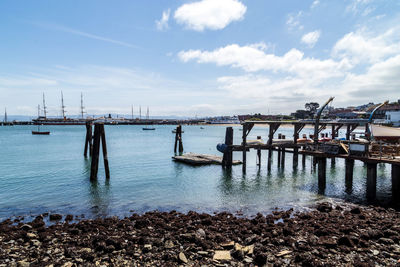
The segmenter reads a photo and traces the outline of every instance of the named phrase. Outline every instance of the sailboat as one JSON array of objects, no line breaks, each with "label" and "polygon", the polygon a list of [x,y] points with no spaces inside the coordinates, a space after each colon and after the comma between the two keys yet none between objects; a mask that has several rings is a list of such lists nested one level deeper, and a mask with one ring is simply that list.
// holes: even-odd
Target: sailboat
[{"label": "sailboat", "polygon": [[[38,122],[38,129],[37,131],[33,131],[32,129],[32,135],[49,135],[50,133],[50,131],[40,131],[40,125]],[[38,105],[38,119],[40,116],[40,105]],[[44,111],[45,113],[46,115],[46,111]],[[45,104],[44,107],[45,109]],[[44,102],[44,99],[43,100]]]},{"label": "sailboat", "polygon": [[[146,125],[146,127],[143,127],[142,130],[155,130],[155,128],[153,127],[148,127],[147,124]],[[149,108],[147,107],[146,119],[146,123],[149,121]]]}]

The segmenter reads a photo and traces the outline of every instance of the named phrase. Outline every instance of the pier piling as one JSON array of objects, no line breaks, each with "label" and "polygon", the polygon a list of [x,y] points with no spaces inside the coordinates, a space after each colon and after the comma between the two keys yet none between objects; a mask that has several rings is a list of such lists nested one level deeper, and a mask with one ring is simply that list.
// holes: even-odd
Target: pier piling
[{"label": "pier piling", "polygon": [[316,159],[318,166],[318,190],[320,194],[323,194],[325,190],[326,186],[326,158],[322,157],[317,157]]},{"label": "pier piling", "polygon": [[[258,165],[260,169],[261,165],[261,149],[257,149],[257,155],[258,161],[257,165]],[[257,140],[261,140],[261,136],[257,136]]]},{"label": "pier piling", "polygon": [[178,125],[176,129],[175,141],[174,148],[174,152],[176,155],[177,151],[177,146],[180,154],[184,153],[183,152],[183,148],[182,133],[182,126],[180,125]]},{"label": "pier piling", "polygon": [[376,196],[376,191],[377,167],[377,163],[367,163],[367,185],[366,194],[367,200],[374,200]]},{"label": "pier piling", "polygon": [[231,127],[227,127],[226,130],[225,141],[225,145],[229,146],[228,147],[227,151],[224,153],[222,162],[222,166],[227,168],[231,168],[232,166],[232,150],[231,146],[233,145],[233,128]]},{"label": "pier piling", "polygon": [[84,157],[87,157],[87,151],[89,147],[89,155],[92,156],[92,123],[90,122],[86,122],[86,134],[84,150]]},{"label": "pier piling", "polygon": [[352,159],[345,159],[345,188],[346,186],[345,192],[349,194],[351,194],[352,190],[353,180],[354,162],[354,160]]},{"label": "pier piling", "polygon": [[90,180],[93,181],[97,179],[98,169],[99,158],[100,146],[100,141],[101,139],[103,153],[104,163],[106,178],[110,178],[110,174],[109,169],[107,152],[105,134],[104,128],[104,124],[100,123],[95,123],[94,127],[93,144],[92,154],[91,167]]},{"label": "pier piling", "polygon": [[392,164],[392,200],[396,205],[400,204],[400,165],[394,164]]}]

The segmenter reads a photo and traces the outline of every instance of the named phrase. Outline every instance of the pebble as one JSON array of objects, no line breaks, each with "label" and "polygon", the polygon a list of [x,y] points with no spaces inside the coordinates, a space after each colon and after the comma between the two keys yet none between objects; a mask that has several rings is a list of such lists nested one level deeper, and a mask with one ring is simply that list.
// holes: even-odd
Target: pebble
[{"label": "pebble", "polygon": [[179,260],[184,263],[186,263],[184,264],[188,263],[188,260],[186,256],[183,252],[180,252],[178,256]]}]

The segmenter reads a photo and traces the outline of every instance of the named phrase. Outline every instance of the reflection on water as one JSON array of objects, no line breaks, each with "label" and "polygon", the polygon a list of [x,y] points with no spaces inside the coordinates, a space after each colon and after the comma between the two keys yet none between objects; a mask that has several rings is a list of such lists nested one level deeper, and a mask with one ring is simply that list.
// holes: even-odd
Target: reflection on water
[{"label": "reflection on water", "polygon": [[[240,210],[246,215],[252,215],[258,212],[266,213],[277,207],[286,208],[307,206],[322,198],[328,197],[357,202],[365,202],[366,168],[363,163],[355,161],[353,179],[346,181],[344,159],[336,159],[334,165],[331,160],[327,161],[327,177],[325,191],[319,191],[316,167],[313,163],[313,157],[300,155],[296,161],[291,153],[286,153],[284,157],[285,164],[278,164],[278,152],[261,151],[261,165],[257,164],[257,152],[253,150],[247,153],[247,161],[246,174],[240,165],[227,169],[214,165],[194,167],[172,161],[175,135],[171,134],[172,126],[157,126],[155,131],[143,132],[140,126],[105,126],[106,130],[111,179],[105,180],[102,160],[100,160],[99,177],[97,181],[90,183],[90,158],[85,159],[82,154],[85,137],[85,126],[48,127],[53,134],[45,138],[32,138],[30,126],[16,126],[14,127],[0,127],[0,143],[2,150],[0,157],[0,219],[14,215],[37,214],[50,211],[62,213],[85,214],[90,217],[110,215],[126,215],[131,210],[142,212],[156,209],[167,210],[210,212],[226,210],[232,212]],[[217,126],[208,126],[200,131],[198,126],[184,126],[183,143],[186,152],[192,152],[221,155],[215,148],[216,144],[224,140],[225,127]],[[377,197],[380,202],[387,202],[391,194],[390,166],[379,163],[377,177]],[[260,136],[267,141],[268,127],[255,127],[249,135],[249,140]],[[239,145],[241,136],[236,126],[234,131],[234,143]],[[279,130],[288,137],[292,134],[292,129],[283,128]],[[242,153],[234,152],[233,158],[241,160]],[[303,129],[307,133],[314,129]]]}]

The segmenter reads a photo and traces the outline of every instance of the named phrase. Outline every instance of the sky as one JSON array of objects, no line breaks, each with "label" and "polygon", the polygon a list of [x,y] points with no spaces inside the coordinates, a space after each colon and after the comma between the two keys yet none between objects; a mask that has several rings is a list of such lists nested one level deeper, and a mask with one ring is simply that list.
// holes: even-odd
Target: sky
[{"label": "sky", "polygon": [[256,113],[287,114],[303,108],[306,102],[324,102],[331,96],[335,97],[333,106],[342,107],[400,99],[400,1],[396,0],[219,0],[161,0],[143,1],[121,0],[74,0],[62,1],[42,0],[28,1],[0,0],[0,110],[7,108],[7,113],[17,115],[35,115],[45,93],[49,114],[58,117],[61,113],[61,90],[68,115],[78,114],[82,92],[87,114],[105,114],[109,113],[130,114],[132,105],[136,115],[140,105],[144,111],[148,107],[152,116],[208,116]]}]

